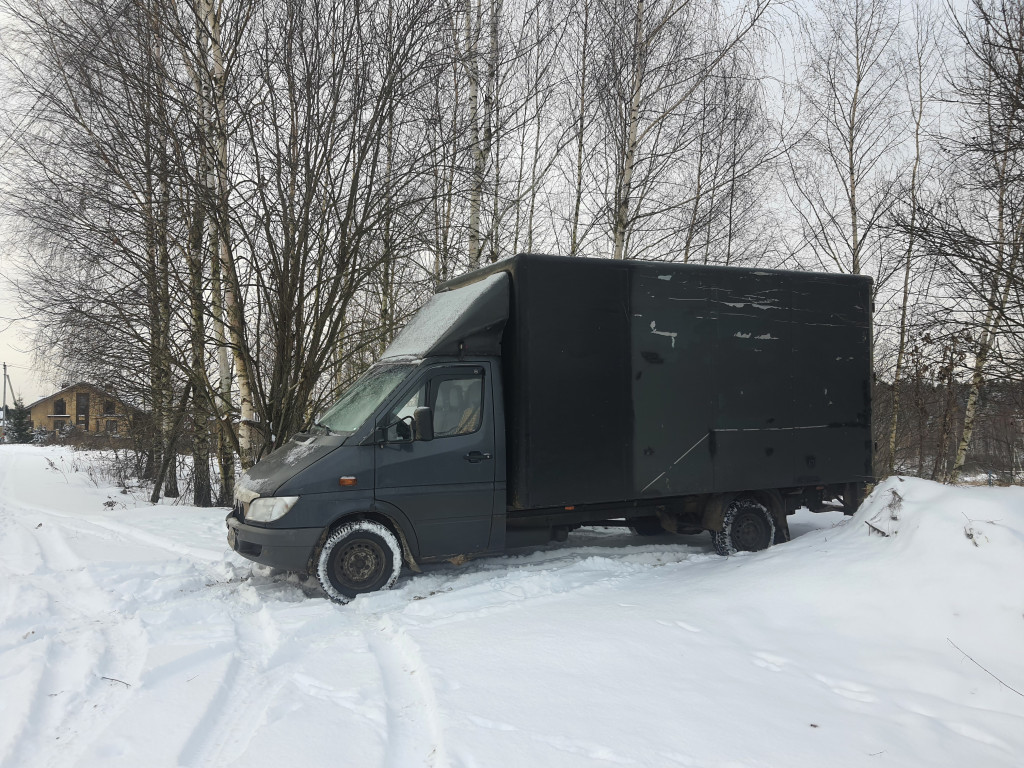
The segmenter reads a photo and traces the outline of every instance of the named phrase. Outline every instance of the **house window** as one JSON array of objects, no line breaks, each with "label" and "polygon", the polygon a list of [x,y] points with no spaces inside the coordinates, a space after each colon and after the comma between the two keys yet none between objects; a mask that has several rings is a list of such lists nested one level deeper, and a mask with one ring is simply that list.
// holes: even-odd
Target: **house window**
[{"label": "house window", "polygon": [[89,427],[90,394],[80,392],[76,394],[76,422],[83,430],[88,431]]},{"label": "house window", "polygon": [[105,400],[103,406],[103,415],[115,415],[115,404],[113,400]]},{"label": "house window", "polygon": [[53,408],[53,415],[66,415],[66,401],[62,398],[61,398],[54,401]]},{"label": "house window", "polygon": [[118,420],[106,420],[106,425],[105,429],[107,433],[113,434],[117,434],[118,430]]}]

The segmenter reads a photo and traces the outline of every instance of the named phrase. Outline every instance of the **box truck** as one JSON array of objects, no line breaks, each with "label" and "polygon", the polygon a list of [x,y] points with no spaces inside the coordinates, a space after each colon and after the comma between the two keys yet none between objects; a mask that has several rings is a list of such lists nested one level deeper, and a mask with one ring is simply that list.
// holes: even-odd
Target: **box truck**
[{"label": "box truck", "polygon": [[789,539],[787,517],[801,507],[855,509],[872,474],[871,393],[871,279],[863,276],[522,254],[442,284],[382,355],[312,427],[250,468],[237,484],[234,508],[227,519],[229,544],[236,552],[259,563],[317,576],[327,596],[339,602],[393,585],[404,563],[415,572],[421,563],[471,558],[562,539],[581,525],[624,525],[641,535],[710,531],[716,552],[756,551]]}]

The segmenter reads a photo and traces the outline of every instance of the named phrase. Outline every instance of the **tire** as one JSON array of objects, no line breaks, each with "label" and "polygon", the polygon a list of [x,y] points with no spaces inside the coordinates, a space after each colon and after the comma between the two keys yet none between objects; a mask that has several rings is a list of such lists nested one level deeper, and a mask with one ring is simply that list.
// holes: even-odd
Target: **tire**
[{"label": "tire", "polygon": [[400,546],[396,537],[385,525],[369,520],[359,520],[341,526],[329,535],[318,556],[316,575],[322,589],[328,598],[337,603],[347,603],[358,595],[391,588],[401,572],[402,559]]},{"label": "tire", "polygon": [[843,514],[847,516],[852,516],[857,512],[864,499],[865,485],[860,483],[849,483],[844,485],[842,497],[843,503]]},{"label": "tire", "polygon": [[742,551],[760,551],[768,548],[774,540],[775,528],[774,521],[768,508],[755,499],[747,497],[733,500],[726,510],[721,531],[712,531],[712,537],[715,549],[719,555],[726,556]]},{"label": "tire", "polygon": [[629,526],[630,531],[636,535],[647,537],[664,535],[669,533],[662,526],[659,518],[654,517],[631,518]]}]

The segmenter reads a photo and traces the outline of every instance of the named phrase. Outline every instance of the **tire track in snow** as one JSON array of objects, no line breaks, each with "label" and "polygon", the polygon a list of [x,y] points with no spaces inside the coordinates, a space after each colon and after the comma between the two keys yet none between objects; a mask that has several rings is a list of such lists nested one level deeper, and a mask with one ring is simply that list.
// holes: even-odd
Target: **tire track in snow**
[{"label": "tire track in snow", "polygon": [[[21,575],[44,572],[47,568],[66,571],[78,568],[93,568],[96,564],[79,559],[67,544],[66,532],[108,542],[149,546],[173,556],[172,560],[182,561],[194,569],[201,588],[218,583],[225,583],[239,580],[238,567],[223,558],[228,549],[216,550],[179,544],[117,522],[65,514],[44,508],[17,503],[6,503],[6,508],[26,517],[33,515],[47,516],[48,520],[33,527],[21,519],[9,521],[15,528],[29,537],[33,559],[31,568],[20,567]],[[39,545],[40,535],[47,535],[47,528],[51,538],[58,538],[44,547]],[[10,547],[4,545],[4,539],[0,537],[0,557]]]},{"label": "tire track in snow", "polygon": [[[43,564],[42,554],[29,527],[7,515],[0,516],[0,560],[3,564],[4,571],[15,577],[27,576],[37,571]],[[6,512],[10,509],[5,506],[2,512]]]},{"label": "tire track in snow", "polygon": [[[51,743],[56,753],[45,763],[33,756],[33,764],[55,768],[80,765],[81,757],[104,738],[107,728],[115,723],[135,699],[134,687],[138,682],[148,651],[145,634],[137,620],[127,620],[96,630],[94,647],[99,650],[88,660],[94,665],[87,669],[89,680],[71,690],[61,718],[52,731],[61,735]],[[65,663],[63,668],[74,671],[74,664]],[[50,738],[52,729],[46,729],[44,736]]]},{"label": "tire track in snow", "polygon": [[[226,542],[222,548],[215,549],[191,546],[170,540],[155,534],[135,528],[130,525],[89,514],[71,514],[29,502],[23,499],[13,499],[7,491],[8,478],[11,474],[12,460],[0,462],[0,501],[10,511],[26,515],[43,515],[57,521],[64,529],[111,540],[111,536],[104,536],[101,531],[112,535],[114,541],[152,546],[173,555],[203,562],[219,562],[227,549]],[[10,459],[24,461],[33,457],[22,455],[12,455]],[[152,507],[144,505],[128,511],[144,512]]]},{"label": "tire track in snow", "polygon": [[178,765],[189,767],[226,765],[241,756],[262,725],[264,713],[271,702],[287,681],[291,668],[287,665],[272,669],[270,662],[280,646],[280,635],[267,607],[263,606],[257,612],[231,618],[237,635],[229,665],[222,682],[179,753]]},{"label": "tire track in snow", "polygon": [[[157,535],[136,529],[119,522],[67,514],[54,510],[18,502],[7,502],[5,506],[12,511],[29,514],[44,515],[57,520],[64,529],[119,542],[140,544],[153,547],[173,555],[203,562],[219,562],[227,549],[226,542],[223,550],[189,546],[171,541]],[[144,511],[145,507],[135,508],[140,511]]]},{"label": "tire track in snow", "polygon": [[219,562],[227,548],[226,542],[223,549],[213,549],[189,546],[171,541],[157,535],[136,529],[130,526],[113,521],[93,519],[84,520],[48,510],[47,513],[53,516],[74,522],[65,526],[83,532],[92,532],[81,527],[78,523],[85,523],[90,526],[113,534],[114,541],[132,542],[149,546],[165,551],[171,554],[202,562]]},{"label": "tire track in snow", "polygon": [[0,461],[0,559],[4,573],[13,571],[15,576],[23,576],[35,572],[42,563],[42,554],[36,544],[34,536],[27,525],[15,518],[14,511],[18,510],[20,506],[11,502],[8,486],[11,460],[9,456],[6,461]]},{"label": "tire track in snow", "polygon": [[6,629],[3,645],[4,667],[18,670],[8,683],[28,702],[19,702],[22,719],[4,719],[0,739],[0,761],[12,765],[57,766],[72,765],[117,717],[132,696],[127,685],[103,677],[135,681],[147,655],[148,645],[138,620],[119,613],[113,597],[96,583],[87,563],[74,551],[61,525],[35,524],[31,516],[51,513],[12,501],[7,491],[14,461],[3,461],[0,479],[0,512],[5,540],[10,534],[30,555],[0,561],[5,593],[3,623]]},{"label": "tire track in snow", "polygon": [[418,626],[429,627],[475,620],[485,615],[526,608],[539,602],[572,601],[585,592],[613,592],[623,584],[639,578],[646,578],[664,566],[669,572],[691,566],[706,559],[718,561],[718,557],[690,551],[675,551],[661,547],[642,546],[623,550],[587,547],[573,552],[566,551],[539,553],[543,559],[527,556],[527,563],[514,558],[503,558],[497,563],[479,563],[470,570],[453,573],[449,570],[435,569],[409,580],[398,591],[407,598],[398,606],[393,598],[381,596],[376,605],[367,604],[365,611],[377,615],[394,612],[396,608]]},{"label": "tire track in snow", "polygon": [[[46,661],[50,654],[51,638],[40,638],[33,641],[32,647],[22,651],[16,659],[19,668],[17,672],[5,676],[5,686],[8,690],[16,688],[20,692],[27,690],[32,692],[28,706],[10,710],[6,707],[0,709],[4,716],[0,720],[0,766],[14,766],[23,764],[20,755],[36,752],[34,744],[30,745],[27,735],[42,718],[46,695],[40,692],[51,687],[47,676],[50,666]],[[40,662],[31,657],[40,652],[44,661]]]},{"label": "tire track in snow", "polygon": [[[4,492],[13,462],[0,462],[0,521],[14,532],[32,556],[22,558],[0,604],[16,605],[31,597],[37,606],[20,622],[35,628],[36,651],[17,688],[24,698],[16,711],[24,717],[0,726],[0,761],[12,756],[14,765],[57,766],[73,765],[102,740],[108,728],[129,702],[135,700],[149,651],[149,637],[137,612],[149,604],[130,588],[126,591],[108,578],[113,571],[76,553],[79,536],[87,551],[98,541],[149,546],[183,560],[195,572],[190,582],[223,582],[222,552],[176,543],[120,523],[91,516],[68,514],[11,498]],[[266,610],[253,615],[251,603],[246,607],[231,606],[234,640],[223,647],[231,656],[223,681],[182,745],[180,765],[223,765],[244,751],[260,722],[261,708],[285,682],[282,672],[267,671],[268,661],[279,642]],[[0,561],[0,573],[11,572]]]},{"label": "tire track in snow", "polygon": [[[22,710],[26,715],[5,734],[12,765],[55,766],[74,765],[77,759],[117,717],[132,698],[131,685],[138,677],[148,651],[145,634],[136,620],[122,616],[111,606],[109,598],[80,569],[69,574],[53,573],[34,578],[29,598],[44,599],[49,606],[48,619],[23,635],[22,641],[7,652],[10,660],[23,665],[25,678],[16,688],[30,701]],[[86,597],[84,606],[67,601],[67,594]]]},{"label": "tire track in snow", "polygon": [[379,664],[386,699],[387,737],[384,768],[443,768],[449,764],[446,752],[437,699],[427,668],[418,646],[405,630],[397,626],[391,616],[384,615],[371,620],[365,631],[368,646]]}]

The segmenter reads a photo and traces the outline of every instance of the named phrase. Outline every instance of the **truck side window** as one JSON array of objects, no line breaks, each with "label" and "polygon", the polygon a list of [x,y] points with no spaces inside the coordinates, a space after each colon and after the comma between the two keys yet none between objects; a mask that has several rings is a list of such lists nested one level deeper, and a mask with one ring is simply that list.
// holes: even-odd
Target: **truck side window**
[{"label": "truck side window", "polygon": [[482,420],[483,378],[480,374],[435,380],[436,384],[432,389],[433,403],[434,434],[436,438],[448,437],[473,433],[479,429]]}]

